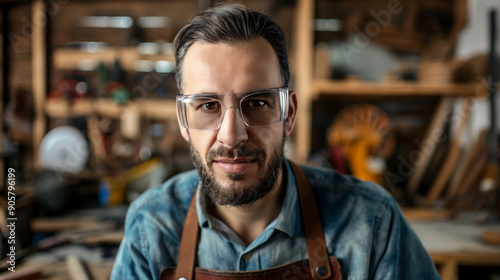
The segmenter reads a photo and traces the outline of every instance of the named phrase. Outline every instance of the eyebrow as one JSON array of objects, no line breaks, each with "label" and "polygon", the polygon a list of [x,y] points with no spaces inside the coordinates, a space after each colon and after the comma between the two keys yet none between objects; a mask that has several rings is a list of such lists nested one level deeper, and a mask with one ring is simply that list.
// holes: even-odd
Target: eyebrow
[{"label": "eyebrow", "polygon": [[[252,90],[244,91],[243,92],[229,93],[230,94],[233,94],[239,97],[245,96],[245,95],[253,93],[258,92],[269,90],[278,90],[282,88],[283,87],[275,87],[273,88],[264,88]],[[203,96],[201,95],[214,96],[219,96],[228,95],[228,94],[228,93],[224,93],[220,94],[211,92],[199,92],[191,95]]]},{"label": "eyebrow", "polygon": [[218,94],[207,92],[201,92],[203,93],[198,93],[190,95],[183,95],[186,97],[192,97],[190,98],[197,97],[202,97],[215,99],[219,100],[222,98],[220,97],[225,95]]}]

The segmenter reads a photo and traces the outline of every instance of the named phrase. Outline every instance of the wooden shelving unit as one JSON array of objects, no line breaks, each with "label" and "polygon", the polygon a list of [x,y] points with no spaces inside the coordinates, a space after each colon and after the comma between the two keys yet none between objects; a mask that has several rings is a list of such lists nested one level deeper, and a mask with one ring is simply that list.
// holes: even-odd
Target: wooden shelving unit
[{"label": "wooden shelving unit", "polygon": [[374,83],[355,80],[351,81],[318,80],[313,77],[314,67],[314,38],[313,21],[315,17],[315,0],[298,0],[297,8],[294,44],[296,57],[294,66],[295,80],[295,89],[298,95],[299,108],[295,132],[295,159],[300,162],[306,162],[311,150],[312,105],[315,100],[324,95],[359,97],[363,96],[394,97],[426,97],[432,96],[443,97],[487,97],[487,88],[481,84],[430,84],[411,82],[394,81],[379,83]]},{"label": "wooden shelving unit", "polygon": [[[116,29],[121,35],[111,38],[103,37],[103,33],[114,37],[115,33],[108,30],[95,29],[96,35],[88,28],[79,32],[84,35],[74,35],[71,30],[76,17],[93,15],[92,6],[83,1],[76,1],[60,7],[60,11],[50,18],[44,20],[58,23],[59,36],[53,32],[47,37],[47,25],[35,25],[33,32],[33,88],[35,108],[35,117],[33,137],[34,156],[33,160],[35,168],[40,169],[38,157],[38,150],[44,136],[47,131],[48,123],[51,119],[68,119],[78,117],[87,118],[89,127],[96,127],[98,118],[108,118],[119,121],[123,116],[133,114],[134,121],[167,121],[172,124],[176,117],[176,107],[175,100],[163,96],[148,98],[137,97],[121,104],[111,98],[103,97],[78,98],[74,99],[47,97],[50,90],[49,79],[49,73],[56,77],[61,73],[79,71],[86,74],[90,70],[94,71],[101,62],[108,68],[119,58],[121,69],[128,73],[138,73],[146,75],[150,73],[169,74],[174,68],[174,58],[169,49],[168,43],[172,36],[172,32],[190,18],[189,13],[196,13],[198,1],[174,1],[167,3],[155,0],[148,1],[130,1],[128,9],[134,11],[129,13],[131,17],[136,19],[141,16],[165,16],[172,20],[161,35],[157,29],[150,30],[146,39],[151,39],[150,44],[158,44],[154,46],[147,46],[145,51],[140,46],[120,45],[127,42],[119,40],[125,33],[124,29]],[[32,7],[33,22],[39,22],[39,15],[46,16],[45,7],[47,0],[32,0]],[[103,11],[114,11],[120,2],[113,1],[104,1],[98,4]],[[85,49],[86,43],[95,41],[99,43],[92,50]],[[155,68],[157,62],[166,62],[171,64],[162,64],[169,70]],[[47,42],[54,44],[55,48],[51,50],[46,50]],[[164,5],[156,10],[152,7],[159,4]],[[147,67],[142,68],[138,63],[145,63]],[[96,148],[101,155],[106,152]],[[62,47],[67,43],[71,43],[69,47]],[[95,88],[95,84],[90,87]]]}]

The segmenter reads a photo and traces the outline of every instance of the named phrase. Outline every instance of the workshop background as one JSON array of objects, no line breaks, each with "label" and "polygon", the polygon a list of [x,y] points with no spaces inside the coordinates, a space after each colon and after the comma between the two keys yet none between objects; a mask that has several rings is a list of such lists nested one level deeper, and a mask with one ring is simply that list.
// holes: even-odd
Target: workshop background
[{"label": "workshop background", "polygon": [[[500,105],[498,101],[499,63],[494,59],[500,52],[500,1],[492,0],[249,0],[240,2],[273,18],[285,30],[292,73],[291,88],[298,93],[300,106],[295,132],[287,143],[286,156],[299,162],[330,168],[381,184],[396,198],[431,256],[444,279],[500,279],[500,202],[499,149]],[[0,80],[2,128],[0,132],[0,259],[0,279],[20,279],[26,275],[44,279],[108,279],[116,252],[123,233],[123,223],[128,204],[144,191],[183,171],[193,169],[188,146],[179,133],[175,110],[175,63],[171,52],[174,35],[196,14],[219,1],[207,0],[92,0],[0,0]],[[16,272],[8,271],[14,265]]]}]

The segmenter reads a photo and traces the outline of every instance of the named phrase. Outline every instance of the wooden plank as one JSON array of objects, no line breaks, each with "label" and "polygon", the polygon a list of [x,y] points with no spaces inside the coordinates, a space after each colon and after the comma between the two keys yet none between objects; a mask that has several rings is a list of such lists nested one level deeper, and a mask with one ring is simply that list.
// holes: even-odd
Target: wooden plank
[{"label": "wooden plank", "polygon": [[92,109],[91,102],[88,100],[77,100],[71,103],[66,100],[62,99],[52,99],[45,102],[44,110],[48,117],[55,118],[68,118],[73,117],[84,116],[89,115]]},{"label": "wooden plank", "polygon": [[487,91],[484,85],[478,83],[462,84],[430,84],[410,82],[394,81],[386,83],[378,83],[362,81],[347,82],[343,82],[328,80],[315,80],[312,84],[312,91],[315,96],[320,94],[331,95],[355,95],[400,96],[475,96],[482,97],[487,96]]},{"label": "wooden plank", "polygon": [[439,269],[439,273],[442,279],[443,280],[454,280],[458,279],[458,264],[457,262],[452,260],[448,260],[443,263]]},{"label": "wooden plank", "polygon": [[426,221],[440,219],[447,219],[451,218],[454,214],[451,210],[447,209],[439,210],[428,209],[430,208],[418,207],[420,208],[404,208],[402,209],[403,213],[407,220],[412,221]]},{"label": "wooden plank", "polygon": [[500,245],[500,231],[486,230],[485,230],[482,235],[482,239],[481,237],[482,242],[488,243],[491,244]]},{"label": "wooden plank", "polygon": [[[42,168],[38,159],[39,147],[45,133],[46,127],[44,111],[44,105],[47,85],[46,60],[47,55],[45,42],[46,30],[46,24],[33,24],[32,29],[32,67],[34,106],[33,140],[33,154],[34,168],[38,170]],[[35,0],[32,4],[32,22],[44,23],[48,21],[45,11],[45,5],[43,0]]]},{"label": "wooden plank", "polygon": [[[87,99],[77,100],[71,103],[62,99],[49,100],[45,105],[45,112],[50,117],[57,118],[66,118],[80,116],[89,116],[92,114],[96,114],[112,118],[119,118],[128,104],[121,105],[108,98],[101,98],[92,100]],[[176,119],[176,103],[172,100],[145,99],[140,101],[131,101],[130,104],[137,104],[141,116],[146,118],[167,119]]]},{"label": "wooden plank", "polygon": [[[5,185],[4,186],[5,181],[4,166],[4,160],[2,159],[0,159],[0,181],[1,179],[0,186],[0,190],[2,190],[3,191],[5,187],[5,191],[7,189]],[[0,132],[0,136],[1,138],[1,134]]]},{"label": "wooden plank", "polygon": [[468,266],[500,266],[500,253],[496,252],[463,252],[459,251],[455,252],[438,252],[430,250],[429,253],[430,256],[433,261],[438,267],[439,272],[443,280],[446,279],[454,280],[457,279],[458,272],[457,270],[459,265]]},{"label": "wooden plank", "polygon": [[419,186],[421,182],[425,171],[431,160],[435,150],[438,142],[436,138],[439,138],[443,131],[442,130],[445,124],[446,118],[452,102],[452,98],[448,97],[443,97],[440,101],[435,111],[428,129],[424,138],[423,145],[425,150],[421,151],[422,156],[418,158],[414,168],[414,172],[409,177],[407,186],[407,190],[410,195],[415,195]]},{"label": "wooden plank", "polygon": [[466,149],[465,154],[463,158],[459,163],[453,177],[452,178],[448,190],[446,194],[446,203],[447,205],[451,204],[456,197],[460,190],[463,185],[462,184],[467,176],[470,176],[469,172],[477,162],[477,160],[480,155],[481,151],[484,151],[484,147],[486,140],[487,131],[483,130],[478,136],[475,142],[471,146]]},{"label": "wooden plank", "polygon": [[135,65],[138,60],[149,60],[153,62],[162,61],[174,61],[173,55],[161,54],[140,54],[137,47],[127,47],[117,48],[111,47],[102,51],[93,53],[83,51],[76,49],[56,49],[53,53],[53,60],[54,68],[61,70],[66,70],[77,69],[80,67],[81,63],[86,61],[90,66],[97,67],[100,61],[107,65],[112,65],[117,57],[119,59],[123,68],[128,71],[135,71]]},{"label": "wooden plank", "polygon": [[314,73],[313,75],[314,79],[327,79],[331,78],[332,68],[330,64],[330,51],[328,46],[321,45],[315,47],[314,58]]},{"label": "wooden plank", "polygon": [[115,54],[113,50],[109,50],[100,52],[92,53],[84,52],[79,50],[71,49],[56,49],[53,53],[53,64],[55,69],[64,70],[78,69],[79,64],[83,61],[87,60],[93,62],[95,66],[101,61],[106,64],[112,64],[114,60]]},{"label": "wooden plank", "polygon": [[411,33],[403,30],[397,26],[388,25],[387,27],[383,28],[379,35],[376,36],[375,39],[378,43],[389,47],[391,50],[417,53],[421,51],[424,47],[422,36],[415,32]]},{"label": "wooden plank", "polygon": [[146,99],[139,103],[140,107],[139,108],[142,116],[146,118],[161,119],[177,119],[176,106],[176,102],[172,100],[156,100]]},{"label": "wooden plank", "polygon": [[429,254],[432,260],[437,264],[441,264],[445,263],[449,261],[454,261],[458,263],[456,264],[463,265],[491,266],[500,266],[500,253],[496,252],[459,252],[461,251],[453,252],[438,252],[429,250]]},{"label": "wooden plank", "polygon": [[464,100],[463,108],[460,113],[460,117],[458,126],[456,130],[453,138],[451,142],[447,157],[443,167],[440,172],[438,177],[432,186],[426,198],[426,203],[433,204],[441,195],[450,179],[451,175],[455,168],[460,155],[461,150],[460,143],[469,118],[471,102],[468,100]]},{"label": "wooden plank", "polygon": [[116,224],[112,222],[105,222],[99,221],[95,218],[91,217],[62,217],[60,218],[36,218],[31,221],[31,230],[34,232],[57,232],[61,231],[78,232],[96,232],[100,230],[106,230],[111,229],[116,227]]},{"label": "wooden plank", "polygon": [[403,28],[406,32],[414,34],[416,30],[416,26],[418,21],[418,15],[420,11],[420,3],[418,2],[406,2],[402,5],[404,5],[405,11],[405,18],[403,21]]},{"label": "wooden plank", "polygon": [[96,113],[102,116],[103,116],[111,118],[120,118],[120,117],[124,110],[124,106],[126,106],[127,105],[122,105],[117,103],[111,99],[106,98],[103,98],[92,101],[92,113]]},{"label": "wooden plank", "polygon": [[474,162],[474,163],[471,167],[471,169],[467,171],[467,177],[466,175],[461,183],[460,189],[457,192],[455,201],[453,207],[455,209],[460,210],[461,200],[465,200],[468,199],[470,194],[477,191],[479,187],[480,182],[486,166],[487,158],[486,149],[482,149],[478,157]]},{"label": "wooden plank", "polygon": [[120,245],[118,244],[120,244],[122,239],[123,239],[124,233],[123,231],[113,231],[109,232],[105,232],[98,235],[84,237],[82,242],[88,245],[93,246],[104,244]]},{"label": "wooden plank", "polygon": [[103,163],[106,162],[106,151],[103,139],[103,136],[99,128],[98,119],[96,115],[97,114],[93,114],[88,117],[87,122],[87,127],[88,131],[87,135],[91,144],[92,148],[91,150],[94,154],[96,162],[96,168],[102,170],[103,170]]},{"label": "wooden plank", "polygon": [[296,80],[296,90],[298,98],[298,110],[296,119],[295,148],[295,160],[303,163],[306,161],[310,151],[310,144],[312,115],[312,106],[310,94],[313,69],[313,31],[312,20],[314,17],[314,0],[299,0],[296,7],[296,24],[294,30],[296,30],[294,41],[295,45],[296,64],[294,68]]}]

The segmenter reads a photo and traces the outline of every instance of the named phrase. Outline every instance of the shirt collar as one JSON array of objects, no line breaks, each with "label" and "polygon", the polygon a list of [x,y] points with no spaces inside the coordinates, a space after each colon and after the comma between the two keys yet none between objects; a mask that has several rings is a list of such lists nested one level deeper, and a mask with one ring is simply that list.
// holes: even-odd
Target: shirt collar
[{"label": "shirt collar", "polygon": [[212,228],[212,225],[210,221],[207,217],[208,217],[208,213],[206,209],[206,198],[202,192],[201,191],[201,184],[200,180],[199,180],[196,193],[197,195],[196,202],[196,206],[198,217],[200,227],[205,228],[209,227]]},{"label": "shirt collar", "polygon": [[[284,179],[283,184],[287,188],[282,208],[278,217],[276,220],[275,228],[287,234],[292,237],[298,237],[302,235],[301,218],[300,208],[298,200],[297,187],[296,180],[288,160],[285,160],[283,176]],[[196,194],[199,196],[196,198],[198,219],[200,227],[205,228],[209,227],[212,228],[213,226],[208,218],[208,214],[206,211],[206,199],[201,191],[201,184],[199,181]]]},{"label": "shirt collar", "polygon": [[287,180],[283,182],[287,188],[282,208],[278,217],[277,222],[275,228],[287,234],[292,237],[297,237],[302,235],[302,225],[301,216],[297,190],[297,186],[295,177],[288,160],[285,160],[284,177]]}]

